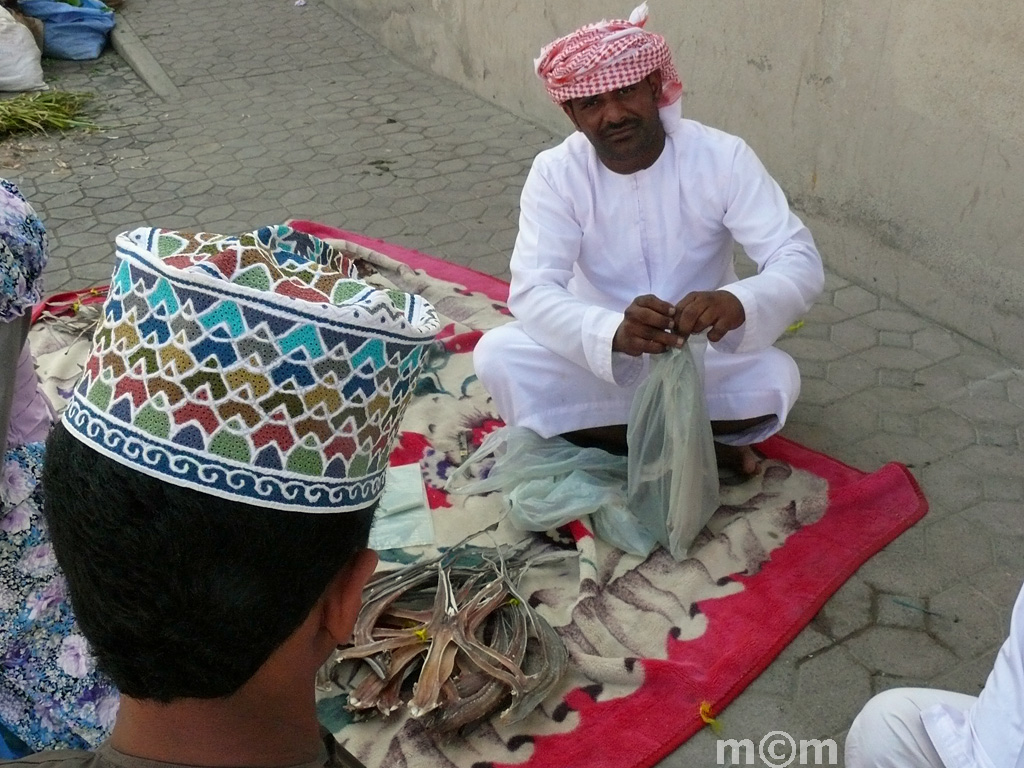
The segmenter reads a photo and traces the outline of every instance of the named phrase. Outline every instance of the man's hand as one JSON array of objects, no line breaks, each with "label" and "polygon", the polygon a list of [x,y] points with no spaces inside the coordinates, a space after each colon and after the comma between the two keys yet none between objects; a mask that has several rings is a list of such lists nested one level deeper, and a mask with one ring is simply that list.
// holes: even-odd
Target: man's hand
[{"label": "man's hand", "polygon": [[684,339],[671,332],[677,308],[653,295],[648,294],[636,298],[625,311],[623,320],[617,329],[613,338],[612,350],[632,356],[638,356],[645,353],[658,354],[669,348],[682,346]]},{"label": "man's hand", "polygon": [[726,333],[742,325],[745,320],[745,311],[739,299],[732,293],[722,290],[704,292],[690,292],[675,306],[675,331],[682,339],[710,328],[707,335],[710,341],[716,342],[722,339]]}]

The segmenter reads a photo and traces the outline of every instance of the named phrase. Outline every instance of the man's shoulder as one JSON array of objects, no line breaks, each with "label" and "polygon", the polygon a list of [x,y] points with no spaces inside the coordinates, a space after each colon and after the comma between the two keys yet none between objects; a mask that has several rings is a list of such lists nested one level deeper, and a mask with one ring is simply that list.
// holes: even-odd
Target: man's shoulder
[{"label": "man's shoulder", "polygon": [[583,134],[577,131],[571,134],[558,144],[542,151],[536,155],[533,164],[535,168],[552,169],[578,164],[586,165],[594,151],[592,146]]},{"label": "man's shoulder", "polygon": [[16,760],[8,761],[0,761],[0,765],[7,766],[33,766],[37,768],[104,768],[109,765],[101,756],[95,753],[81,750],[57,750],[40,752]]},{"label": "man's shoulder", "polygon": [[682,148],[695,148],[706,151],[731,153],[742,147],[746,147],[746,142],[740,137],[722,130],[691,119],[681,119],[675,134],[683,140],[676,143]]}]

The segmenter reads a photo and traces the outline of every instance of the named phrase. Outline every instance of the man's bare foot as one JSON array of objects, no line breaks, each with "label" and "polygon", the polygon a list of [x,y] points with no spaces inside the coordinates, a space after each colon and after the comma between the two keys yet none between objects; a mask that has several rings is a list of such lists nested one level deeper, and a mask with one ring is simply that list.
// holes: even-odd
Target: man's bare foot
[{"label": "man's bare foot", "polygon": [[715,447],[716,457],[720,475],[739,479],[741,482],[757,474],[759,466],[759,458],[750,446],[735,446],[727,445],[716,442]]}]

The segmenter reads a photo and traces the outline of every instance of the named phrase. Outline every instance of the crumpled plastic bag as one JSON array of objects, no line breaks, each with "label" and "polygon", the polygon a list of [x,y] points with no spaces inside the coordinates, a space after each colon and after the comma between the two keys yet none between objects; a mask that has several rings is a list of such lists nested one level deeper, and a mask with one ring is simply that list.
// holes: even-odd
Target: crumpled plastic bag
[{"label": "crumpled plastic bag", "polygon": [[703,353],[706,342],[702,337],[691,337],[687,344],[658,356],[652,361],[650,375],[639,387],[634,398],[627,427],[629,504],[639,520],[677,560],[685,559],[693,542],[718,507],[719,481],[713,439],[703,391]]},{"label": "crumpled plastic bag", "polygon": [[685,347],[658,356],[652,363],[651,375],[636,392],[627,431],[629,457],[617,456],[597,448],[581,448],[560,437],[543,438],[528,428],[507,426],[490,433],[473,454],[447,477],[445,491],[470,495],[499,491],[510,522],[521,530],[547,531],[589,515],[596,536],[625,552],[646,557],[660,543],[677,559],[685,558],[692,543],[718,506],[718,473],[710,426],[703,395],[702,370],[704,339],[692,337]]},{"label": "crumpled plastic bag", "polygon": [[[644,527],[630,510],[626,500],[627,459],[596,448],[581,448],[560,437],[543,438],[527,428],[506,426],[489,434],[478,449],[449,476],[444,487],[447,492],[471,495],[499,491],[510,522],[520,530],[541,531],[552,530],[589,514],[596,535],[624,551],[641,556],[647,556],[658,543],[653,534]],[[473,472],[481,472],[492,455],[495,461],[485,473],[475,477]]]},{"label": "crumpled plastic bag", "polygon": [[21,0],[20,9],[25,15],[40,19],[44,24],[44,42],[43,55],[54,58],[74,60],[88,60],[98,58],[105,47],[108,37],[116,22],[112,10],[99,0],[81,0],[77,6],[54,0]]}]

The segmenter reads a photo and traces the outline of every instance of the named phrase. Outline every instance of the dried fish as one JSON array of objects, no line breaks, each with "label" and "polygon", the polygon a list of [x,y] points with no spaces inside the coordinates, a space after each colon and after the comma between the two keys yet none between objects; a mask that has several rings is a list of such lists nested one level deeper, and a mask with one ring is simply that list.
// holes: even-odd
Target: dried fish
[{"label": "dried fish", "polygon": [[469,544],[477,533],[434,558],[375,576],[364,590],[364,601],[353,632],[353,644],[338,649],[319,677],[341,684],[353,678],[349,664],[362,664],[367,668],[349,695],[349,708],[360,713],[390,715],[404,706],[431,729],[441,732],[466,731],[501,709],[500,722],[510,724],[522,720],[554,689],[567,667],[568,655],[559,635],[520,593],[520,582],[529,568],[549,563],[570,553],[535,552],[537,543],[530,538],[513,546],[486,547]]}]

